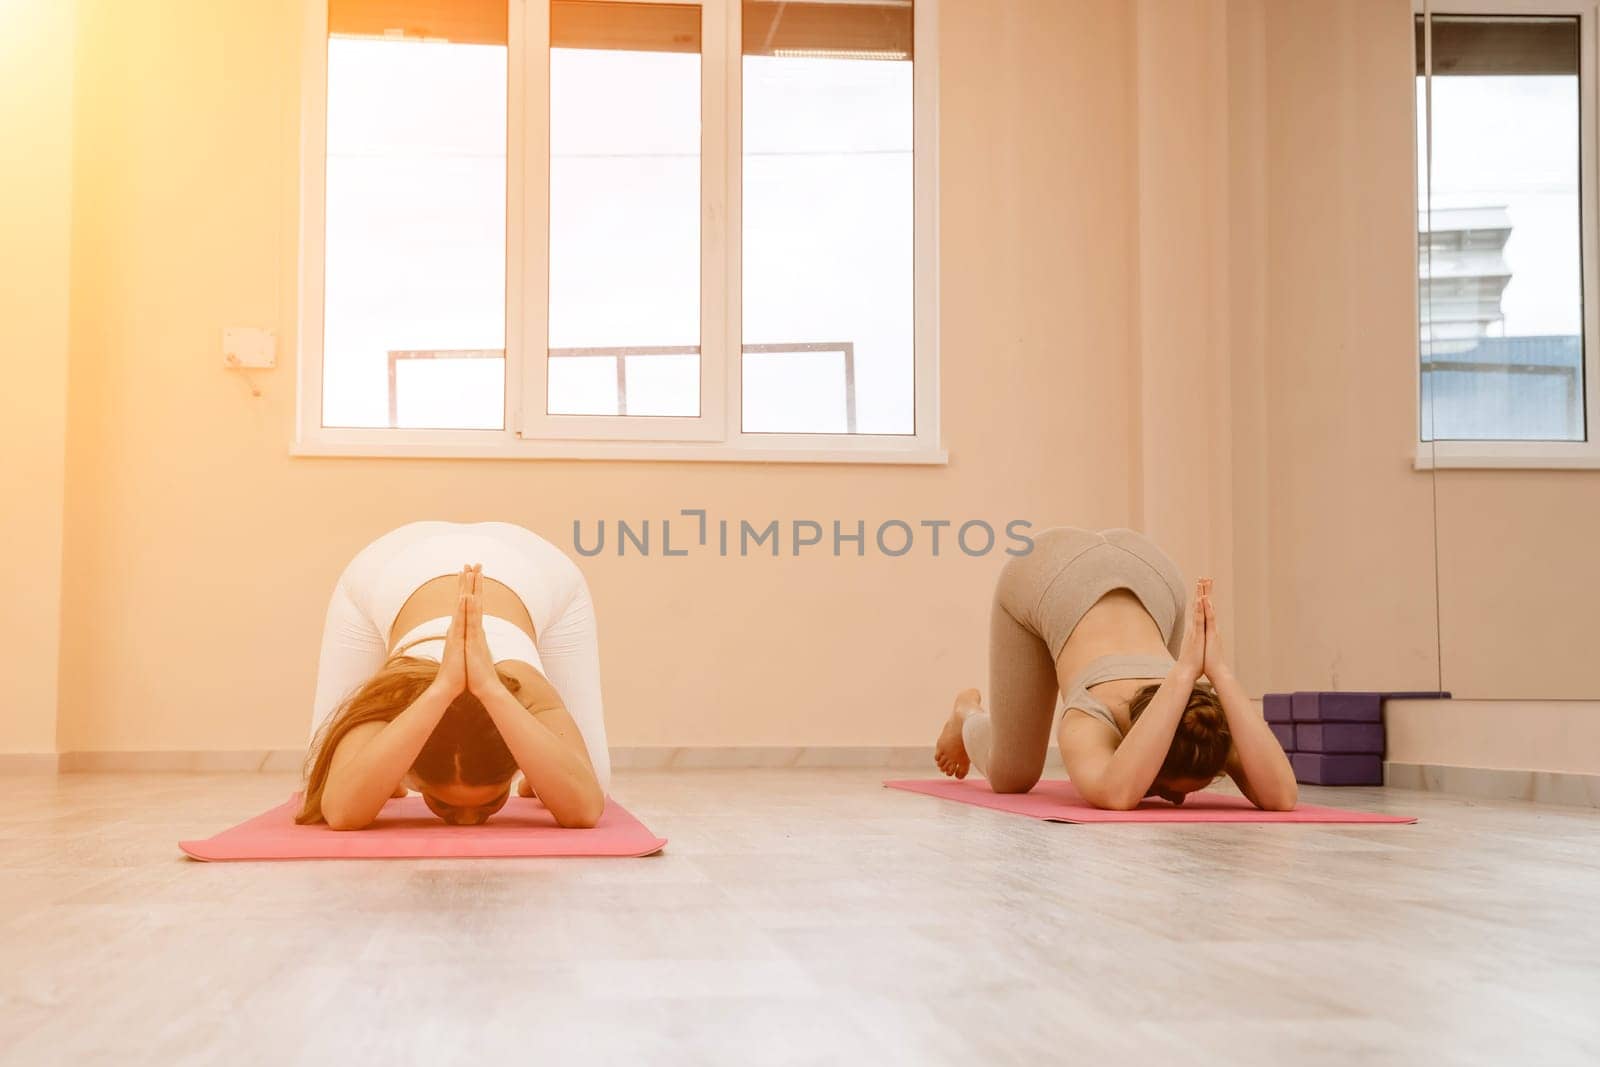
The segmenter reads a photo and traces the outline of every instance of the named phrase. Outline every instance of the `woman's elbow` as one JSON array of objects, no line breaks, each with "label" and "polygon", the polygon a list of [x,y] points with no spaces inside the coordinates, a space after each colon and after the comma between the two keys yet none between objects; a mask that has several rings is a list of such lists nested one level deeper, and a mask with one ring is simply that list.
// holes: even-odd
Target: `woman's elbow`
[{"label": "woman's elbow", "polygon": [[322,811],[323,820],[329,829],[340,831],[350,831],[364,829],[373,822],[370,817],[364,818],[353,812],[348,811],[336,805],[330,806],[324,803]]},{"label": "woman's elbow", "polygon": [[552,810],[552,814],[560,827],[572,829],[592,829],[601,821],[605,807],[605,797],[597,789],[593,794],[585,796],[568,805],[563,805],[560,812]]},{"label": "woman's elbow", "polygon": [[598,825],[603,809],[586,806],[557,814],[555,818],[558,825],[567,829],[591,829]]},{"label": "woman's elbow", "polygon": [[1112,788],[1079,790],[1084,800],[1097,809],[1115,811],[1127,811],[1135,809],[1143,799],[1142,795],[1132,795],[1129,791]]},{"label": "woman's elbow", "polygon": [[1263,810],[1273,812],[1287,812],[1292,811],[1297,807],[1298,799],[1298,792],[1297,788],[1292,787],[1279,795],[1263,798],[1258,806]]}]

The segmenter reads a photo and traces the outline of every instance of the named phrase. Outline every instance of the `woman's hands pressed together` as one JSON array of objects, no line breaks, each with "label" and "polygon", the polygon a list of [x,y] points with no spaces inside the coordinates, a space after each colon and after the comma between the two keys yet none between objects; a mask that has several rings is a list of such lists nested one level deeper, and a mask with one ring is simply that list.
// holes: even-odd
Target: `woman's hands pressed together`
[{"label": "woman's hands pressed together", "polygon": [[467,568],[463,578],[466,588],[463,598],[464,654],[467,689],[481,700],[491,695],[505,690],[489,648],[483,625],[482,590],[482,565],[478,564]]},{"label": "woman's hands pressed together", "polygon": [[483,625],[482,586],[482,564],[464,566],[459,576],[457,605],[445,637],[445,644],[434,686],[439,694],[451,700],[465,691],[481,698],[504,689],[489,648]]},{"label": "woman's hands pressed together", "polygon": [[1202,578],[1197,586],[1198,598],[1202,607],[1205,628],[1204,663],[1204,675],[1214,683],[1222,675],[1228,673],[1230,669],[1225,659],[1223,642],[1215,608],[1211,598],[1213,582],[1211,578]]},{"label": "woman's hands pressed together", "polygon": [[1197,580],[1193,603],[1188,613],[1184,635],[1177,660],[1178,664],[1191,679],[1198,679],[1205,671],[1207,662],[1206,653],[1206,642],[1207,632],[1204,591],[1210,579]]},{"label": "woman's hands pressed together", "polygon": [[472,567],[464,567],[459,577],[457,606],[446,634],[438,672],[432,687],[447,700],[452,700],[467,689],[469,681],[466,654],[468,595],[473,589]]},{"label": "woman's hands pressed together", "polygon": [[1214,583],[1212,579],[1204,577],[1196,581],[1193,603],[1188,614],[1185,633],[1178,659],[1178,664],[1197,678],[1203,676],[1215,682],[1219,676],[1229,672],[1216,611],[1211,595]]}]

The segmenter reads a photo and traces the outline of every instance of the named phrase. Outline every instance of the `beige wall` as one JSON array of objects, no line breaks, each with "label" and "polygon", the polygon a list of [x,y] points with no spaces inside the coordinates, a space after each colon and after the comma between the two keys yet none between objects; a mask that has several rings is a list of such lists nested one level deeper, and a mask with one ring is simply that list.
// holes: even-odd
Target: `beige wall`
[{"label": "beige wall", "polygon": [[61,588],[65,440],[67,420],[68,266],[72,175],[73,3],[68,0],[0,0],[0,67],[6,84],[0,95],[0,173],[6,182],[0,201],[0,354],[4,367],[0,398],[0,579],[0,648],[5,658],[5,711],[0,716],[0,753],[46,753],[55,751]]},{"label": "beige wall", "polygon": [[[1600,589],[1600,471],[1442,471],[1437,473],[1441,630],[1445,687],[1457,695],[1480,699],[1600,699],[1592,596]],[[1600,414],[1590,411],[1591,427]]]},{"label": "beige wall", "polygon": [[1138,317],[1135,523],[1171,551],[1187,573],[1209,573],[1236,602],[1231,570],[1231,440],[1223,430],[1231,421],[1228,332],[1229,252],[1227,61],[1226,48],[1227,6],[1224,0],[1204,0],[1178,5],[1159,0],[1143,0],[1135,5],[1137,44],[1132,64],[1137,93],[1137,220],[1139,236],[1136,287]]},{"label": "beige wall", "polygon": [[[1410,469],[1414,421],[1408,0],[1024,0],[941,4],[941,192],[943,468],[292,459],[300,0],[215,5],[203,20],[178,0],[80,0],[72,248],[71,354],[60,739],[62,750],[281,748],[302,743],[320,620],[329,587],[348,556],[381,531],[417,517],[517,520],[569,546],[572,519],[660,518],[694,506],[731,519],[983,519],[1148,527],[1189,569],[1218,575],[1237,662],[1249,687],[1428,687],[1436,680],[1430,482]],[[983,683],[989,588],[1003,559],[905,557],[585,560],[601,616],[608,718],[617,745],[921,744],[955,687]],[[218,332],[226,325],[264,325],[280,332],[281,367],[259,376],[262,398],[219,367]]]},{"label": "beige wall", "polygon": [[[951,465],[933,469],[583,463],[297,460],[287,457],[294,395],[290,365],[261,376],[261,400],[218,366],[217,331],[229,324],[274,326],[293,352],[299,0],[217,5],[210,19],[179,18],[186,4],[84,1],[83,160],[78,177],[79,249],[93,260],[74,275],[74,436],[62,747],[72,749],[291,747],[303,741],[321,612],[341,564],[376,533],[419,516],[520,521],[568,545],[572,518],[665,516],[695,505],[732,518],[1030,518],[1041,524],[1121,525],[1131,520],[1132,174],[1131,13],[1125,4],[944,5],[942,153],[944,427]],[[585,563],[601,613],[608,720],[616,744],[882,744],[923,741],[956,687],[983,682],[989,589],[1003,558],[597,559]]]},{"label": "beige wall", "polygon": [[1231,456],[1228,491],[1234,505],[1230,516],[1235,605],[1232,650],[1237,670],[1255,692],[1265,692],[1275,684],[1269,669],[1272,636],[1269,590],[1270,525],[1267,519],[1268,426],[1267,421],[1267,262],[1266,0],[1229,0],[1226,23],[1227,209],[1228,223],[1222,234],[1229,281],[1224,304],[1227,328],[1229,420],[1223,424]]}]

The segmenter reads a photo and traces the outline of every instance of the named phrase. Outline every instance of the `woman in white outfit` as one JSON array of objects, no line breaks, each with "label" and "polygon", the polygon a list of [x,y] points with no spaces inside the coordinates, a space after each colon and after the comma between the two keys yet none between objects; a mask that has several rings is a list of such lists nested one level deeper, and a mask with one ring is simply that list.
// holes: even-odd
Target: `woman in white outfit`
[{"label": "woman in white outfit", "polygon": [[344,571],[329,604],[321,649],[301,823],[325,822],[334,829],[360,829],[372,823],[386,800],[415,788],[439,817],[455,825],[481,824],[504,805],[518,771],[523,796],[537,796],[562,827],[592,827],[601,817],[611,774],[601,706],[596,622],[586,583],[576,565],[554,545],[528,530],[506,523],[417,522],[390,532],[362,550]]}]

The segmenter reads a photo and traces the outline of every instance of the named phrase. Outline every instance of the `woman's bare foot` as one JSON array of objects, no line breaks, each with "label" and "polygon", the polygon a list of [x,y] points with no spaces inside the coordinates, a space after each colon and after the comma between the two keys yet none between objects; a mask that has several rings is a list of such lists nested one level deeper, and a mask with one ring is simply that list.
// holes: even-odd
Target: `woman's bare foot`
[{"label": "woman's bare foot", "polygon": [[524,798],[532,798],[534,794],[531,784],[525,776],[519,779],[517,790],[517,795]]},{"label": "woman's bare foot", "polygon": [[967,690],[957,695],[953,709],[942,730],[936,743],[935,754],[936,763],[944,774],[962,780],[969,772],[971,764],[962,736],[962,727],[968,717],[981,706],[981,699],[977,690]]}]

